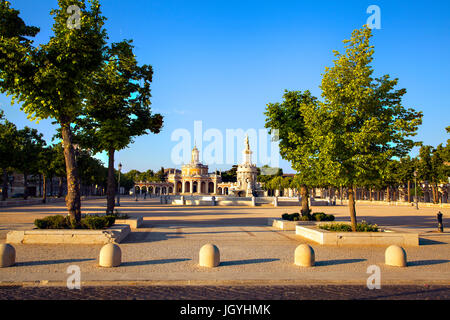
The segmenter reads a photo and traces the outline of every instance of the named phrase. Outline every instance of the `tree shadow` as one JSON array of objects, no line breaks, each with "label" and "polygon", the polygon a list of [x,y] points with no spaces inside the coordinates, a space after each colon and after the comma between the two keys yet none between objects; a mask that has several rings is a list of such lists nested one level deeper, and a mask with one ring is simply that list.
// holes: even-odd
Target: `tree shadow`
[{"label": "tree shadow", "polygon": [[413,266],[422,266],[439,264],[446,263],[450,262],[450,260],[416,260],[418,261],[413,261],[407,262],[407,265],[408,267]]},{"label": "tree shadow", "polygon": [[423,238],[419,238],[419,245],[435,245],[446,244],[448,243],[444,242],[428,239]]},{"label": "tree shadow", "polygon": [[335,260],[331,260],[321,261],[317,261],[315,264],[315,266],[323,266],[336,265],[352,263],[356,263],[365,261],[368,259],[339,259]]},{"label": "tree shadow", "polygon": [[141,261],[125,262],[120,265],[123,266],[141,266],[148,265],[163,264],[181,262],[185,261],[189,261],[192,259],[182,258],[180,259],[165,259],[153,260]]},{"label": "tree shadow", "polygon": [[248,259],[246,260],[238,260],[228,261],[224,261],[220,263],[220,266],[229,266],[240,265],[249,264],[264,263],[276,261],[279,261],[279,259]]},{"label": "tree shadow", "polygon": [[74,263],[79,262],[92,261],[97,259],[62,259],[60,260],[52,260],[34,261],[20,262],[16,263],[16,266],[30,266],[49,265],[55,264]]},{"label": "tree shadow", "polygon": [[133,231],[120,243],[146,243],[150,242],[161,241],[171,239],[175,239],[184,238],[181,236],[177,235],[177,233],[158,232],[152,231]]}]

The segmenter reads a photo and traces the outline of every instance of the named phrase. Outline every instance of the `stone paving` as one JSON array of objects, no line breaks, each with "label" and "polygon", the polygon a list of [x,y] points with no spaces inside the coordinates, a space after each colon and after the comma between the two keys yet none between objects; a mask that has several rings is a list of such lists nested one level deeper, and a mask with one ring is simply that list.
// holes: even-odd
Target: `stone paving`
[{"label": "stone paving", "polygon": [[404,286],[384,286],[378,290],[370,290],[362,286],[325,285],[303,286],[210,286],[91,286],[83,287],[79,290],[70,290],[65,287],[19,286],[0,287],[0,300],[122,300],[350,300],[450,300],[450,287],[433,285],[429,286],[418,286],[414,285]]},{"label": "stone paving", "polygon": [[[407,269],[384,266],[384,247],[367,247],[361,246],[343,247],[321,246],[310,242],[316,253],[316,268],[301,268],[293,264],[294,249],[300,244],[309,242],[295,235],[295,231],[280,231],[266,225],[267,218],[280,217],[282,213],[298,211],[297,207],[185,207],[160,204],[155,198],[136,202],[129,198],[123,198],[119,210],[132,216],[144,216],[144,228],[134,230],[121,245],[123,264],[117,268],[106,269],[96,266],[101,245],[15,245],[17,256],[17,266],[0,269],[0,280],[3,284],[42,283],[57,283],[64,284],[68,276],[66,270],[71,265],[78,265],[81,270],[81,282],[99,286],[106,280],[119,283],[128,281],[145,282],[162,285],[185,284],[220,285],[232,285],[236,282],[275,286],[285,282],[298,285],[351,284],[365,285],[368,276],[366,267],[377,264],[381,270],[382,284],[450,285],[450,233],[436,234],[436,213],[440,210],[444,215],[444,226],[450,226],[449,209],[424,208],[365,205],[357,205],[358,218],[382,225],[421,232],[421,246],[406,248],[409,263]],[[51,214],[66,214],[64,204],[54,204],[0,209],[0,242],[4,242],[9,229],[32,229],[34,219]],[[221,252],[221,264],[219,268],[205,269],[198,266],[198,252],[201,246],[209,242],[216,244]],[[312,207],[315,212],[321,211],[335,214],[338,220],[348,221],[348,208],[344,206],[330,207]],[[83,202],[83,212],[98,213],[105,210],[105,200],[91,200]]]}]

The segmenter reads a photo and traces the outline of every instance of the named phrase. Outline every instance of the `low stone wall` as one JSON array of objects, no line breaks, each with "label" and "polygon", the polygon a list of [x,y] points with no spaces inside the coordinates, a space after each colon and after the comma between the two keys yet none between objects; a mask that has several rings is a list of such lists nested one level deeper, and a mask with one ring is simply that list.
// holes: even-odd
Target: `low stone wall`
[{"label": "low stone wall", "polygon": [[[356,204],[367,204],[376,205],[397,206],[416,206],[416,202],[396,201],[390,201],[392,202],[385,201],[379,201],[373,200],[375,201],[365,200],[358,200],[357,199]],[[442,203],[438,204],[423,202],[419,202],[418,204],[419,208],[422,207],[443,208],[450,208],[450,203]],[[342,200],[342,204],[348,205],[348,200]],[[338,198],[335,203],[340,204],[341,202]]]},{"label": "low stone wall", "polygon": [[[270,205],[277,206],[275,207],[293,206],[297,207],[302,205],[297,197],[277,197],[279,198],[271,197],[242,197],[224,196],[220,195],[216,196],[188,195],[170,195],[168,196],[160,196],[160,204],[188,205],[197,206],[247,206]],[[326,206],[331,204],[326,200],[311,200],[311,206]]]},{"label": "low stone wall", "polygon": [[[0,208],[5,207],[14,207],[23,206],[36,205],[40,205],[44,204],[41,198],[38,199],[18,200],[16,200],[0,201]],[[62,198],[47,198],[46,203],[46,204],[51,203],[65,202],[65,197],[60,197]],[[80,198],[82,199],[80,200],[87,200],[94,199],[105,198],[105,196],[84,196]]]},{"label": "low stone wall", "polygon": [[39,229],[15,231],[8,231],[7,236],[6,243],[19,244],[96,244],[119,243],[128,236],[131,230],[129,225],[116,225],[104,230],[81,230]]},{"label": "low stone wall", "polygon": [[313,226],[317,224],[317,222],[313,221],[290,221],[281,219],[273,218],[268,218],[268,225],[280,230],[289,231],[294,231],[296,230],[296,226],[300,225],[305,226]]},{"label": "low stone wall", "polygon": [[391,229],[384,229],[380,232],[336,232],[320,229],[316,226],[301,226],[297,225],[295,230],[297,235],[315,242],[322,245],[332,245],[336,246],[345,245],[359,245],[363,246],[366,245],[370,246],[377,245],[381,245],[386,246],[395,244],[401,246],[419,246],[419,237],[418,233],[413,233]]},{"label": "low stone wall", "polygon": [[143,218],[141,215],[140,217],[136,217],[125,219],[116,219],[115,221],[115,225],[129,225],[131,229],[135,229],[141,227],[143,223]]}]

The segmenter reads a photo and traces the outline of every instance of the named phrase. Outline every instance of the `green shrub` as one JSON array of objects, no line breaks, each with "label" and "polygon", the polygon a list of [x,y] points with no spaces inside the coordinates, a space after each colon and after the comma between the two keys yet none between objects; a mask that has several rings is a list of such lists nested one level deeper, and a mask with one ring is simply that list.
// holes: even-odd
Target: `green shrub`
[{"label": "green shrub", "polygon": [[[352,232],[352,228],[350,224],[342,223],[336,223],[334,224],[324,224],[319,226],[320,229],[337,232]],[[357,223],[356,231],[359,232],[377,232],[379,231],[379,227],[375,224],[371,225],[364,221],[360,222],[362,223]]]},{"label": "green shrub", "polygon": [[87,216],[81,220],[81,225],[83,229],[94,229],[92,230],[104,229],[110,227],[114,224],[116,218],[111,215],[107,215],[109,216]]},{"label": "green shrub", "polygon": [[295,213],[291,214],[286,213],[282,215],[282,219],[284,220],[293,221],[299,221],[300,219],[300,215],[299,213]]},{"label": "green shrub", "polygon": [[39,229],[70,229],[71,224],[69,216],[57,215],[53,215],[55,216],[48,216],[41,219],[36,219],[34,222],[35,226]]},{"label": "green shrub", "polygon": [[112,226],[115,222],[117,216],[111,215],[100,216],[96,215],[83,215],[79,223],[72,222],[69,216],[58,215],[56,216],[49,216],[42,219],[36,219],[34,223],[38,229],[87,229],[96,230],[108,228]]},{"label": "green shrub", "polygon": [[294,221],[334,221],[335,219],[334,215],[328,214],[326,214],[322,212],[317,212],[319,213],[309,214],[304,214],[300,215],[299,213],[295,213],[291,214],[285,213],[281,216],[283,220]]}]

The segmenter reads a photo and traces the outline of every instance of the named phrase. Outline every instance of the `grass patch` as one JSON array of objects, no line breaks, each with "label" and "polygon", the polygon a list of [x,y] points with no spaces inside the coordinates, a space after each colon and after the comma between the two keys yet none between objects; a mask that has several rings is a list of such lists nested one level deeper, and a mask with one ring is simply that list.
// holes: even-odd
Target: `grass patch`
[{"label": "grass patch", "polygon": [[[352,232],[352,228],[350,224],[342,223],[337,223],[333,224],[327,224],[319,225],[319,228],[324,230],[336,232]],[[367,222],[363,221],[361,223],[357,223],[356,232],[378,232],[380,231],[378,225],[374,224],[368,224]]]}]

